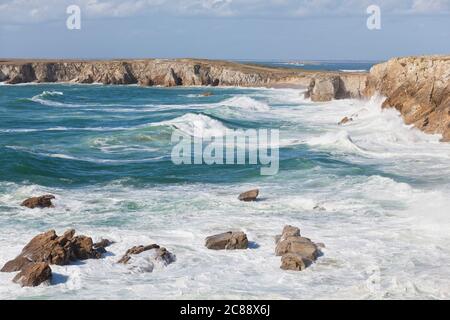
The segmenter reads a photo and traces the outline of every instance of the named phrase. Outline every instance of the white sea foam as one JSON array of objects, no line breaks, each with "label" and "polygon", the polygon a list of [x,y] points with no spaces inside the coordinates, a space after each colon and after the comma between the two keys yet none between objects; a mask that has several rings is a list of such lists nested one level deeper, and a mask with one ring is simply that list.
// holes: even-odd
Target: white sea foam
[{"label": "white sea foam", "polygon": [[207,137],[216,136],[223,136],[227,128],[223,123],[218,120],[214,119],[206,115],[201,114],[188,113],[180,117],[171,120],[150,124],[153,126],[170,126],[186,134],[193,136]]},{"label": "white sea foam", "polygon": [[[314,162],[301,154],[292,160],[309,164],[305,168],[296,170],[282,167],[278,176],[219,184],[215,183],[163,184],[142,187],[130,186],[126,179],[80,188],[47,187],[27,182],[19,183],[0,181],[0,246],[0,265],[15,257],[31,237],[40,232],[54,228],[60,233],[73,227],[81,234],[93,236],[95,241],[106,238],[116,241],[104,258],[67,266],[52,266],[54,277],[53,287],[22,288],[11,282],[12,275],[0,272],[0,299],[45,297],[49,298],[162,299],[326,299],[450,299],[450,246],[448,209],[449,205],[450,146],[439,142],[439,136],[428,135],[404,124],[397,111],[381,109],[382,98],[367,101],[343,100],[317,104],[296,99],[295,93],[284,101],[279,91],[267,91],[250,96],[262,101],[278,101],[267,113],[282,126],[281,140],[306,144],[315,157],[327,154],[326,160],[340,163]],[[311,267],[300,273],[280,270],[280,258],[274,255],[274,238],[286,224],[300,226],[302,235],[326,244],[323,256]],[[157,243],[177,255],[177,261],[150,274],[133,272],[115,262],[132,246]],[[217,252],[204,248],[204,237],[236,228],[246,232],[252,248],[247,250]],[[197,126],[211,133],[226,128],[222,122],[202,114],[189,113],[164,123],[152,124],[181,128],[189,135]],[[50,210],[30,210],[19,205],[29,195],[56,194],[55,208]],[[261,189],[261,202],[243,203],[237,200],[238,193],[257,187]],[[135,142],[117,139],[93,141],[92,145],[98,148],[134,146]],[[343,126],[336,124],[345,116],[350,116],[355,120]],[[71,154],[59,150],[48,155],[65,158]],[[254,112],[254,120],[258,121],[264,112]],[[144,260],[141,271],[150,270]],[[233,272],[222,272],[232,264]]]},{"label": "white sea foam", "polygon": [[258,101],[250,97],[246,96],[238,96],[226,100],[220,103],[219,104],[223,106],[227,106],[235,108],[241,108],[250,111],[269,111],[271,107],[267,104],[263,102]]}]

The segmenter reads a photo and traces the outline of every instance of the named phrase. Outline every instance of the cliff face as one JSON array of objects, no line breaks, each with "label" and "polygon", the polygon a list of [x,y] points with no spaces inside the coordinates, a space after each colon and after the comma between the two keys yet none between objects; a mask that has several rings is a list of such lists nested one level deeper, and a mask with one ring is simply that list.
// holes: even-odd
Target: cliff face
[{"label": "cliff face", "polygon": [[87,83],[120,84],[139,84],[149,86],[155,85],[164,86],[220,85],[261,86],[289,79],[295,73],[285,69],[273,69],[261,67],[243,65],[227,62],[185,59],[173,60],[154,59],[150,60],[112,61],[14,61],[0,62],[0,81],[5,81],[10,84],[32,82],[64,82]]},{"label": "cliff face", "polygon": [[419,57],[397,58],[375,66],[371,70],[367,82],[367,87],[365,91],[365,96],[371,96],[376,93],[379,93],[387,98],[383,105],[384,108],[392,107],[397,109],[402,115],[407,124],[411,124],[428,133],[437,133],[443,135],[443,141],[450,141],[450,56],[430,56],[426,57]]},{"label": "cliff face", "polygon": [[[163,59],[146,59],[148,60],[84,61],[69,61],[65,60],[57,61],[25,61],[21,60],[5,61],[0,61],[0,80],[11,84],[33,82],[63,82],[117,84],[139,84],[145,86],[197,86],[201,85],[222,86],[271,87],[314,87],[310,84],[333,81],[337,83],[335,92],[332,93],[333,98],[358,98],[362,96],[361,84],[365,82],[365,75],[318,72],[310,72],[292,69],[272,68],[254,65],[246,65],[223,61],[184,59],[167,60]],[[324,100],[320,93],[312,95],[312,99],[316,101]]]}]

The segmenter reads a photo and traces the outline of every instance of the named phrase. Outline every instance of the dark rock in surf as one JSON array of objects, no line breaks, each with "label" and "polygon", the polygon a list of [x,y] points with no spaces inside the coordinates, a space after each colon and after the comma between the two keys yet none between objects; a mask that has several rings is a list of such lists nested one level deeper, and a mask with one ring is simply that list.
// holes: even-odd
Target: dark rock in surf
[{"label": "dark rock in surf", "polygon": [[62,236],[58,236],[54,230],[49,231],[38,235],[31,240],[23,249],[19,256],[5,264],[0,272],[14,272],[19,271],[28,266],[29,264],[43,262],[56,265],[66,265],[73,261],[91,259],[97,259],[101,257],[101,253],[96,250],[93,246],[92,239],[85,236],[74,236],[76,231],[72,229],[65,232]]},{"label": "dark rock in surf", "polygon": [[107,252],[106,249],[108,247],[115,243],[114,242],[107,239],[103,239],[98,242],[93,244],[93,247],[97,252],[102,253],[102,254]]},{"label": "dark rock in surf", "polygon": [[243,232],[229,232],[211,236],[206,238],[205,241],[206,241],[205,245],[208,249],[215,250],[227,250],[244,249],[248,249],[248,240],[246,234]]},{"label": "dark rock in surf", "polygon": [[257,198],[259,194],[259,190],[258,189],[254,189],[240,194],[238,198],[241,201],[247,202],[256,201]]},{"label": "dark rock in surf", "polygon": [[52,271],[48,263],[44,262],[40,262],[38,263],[31,263],[22,268],[20,272],[14,277],[13,282],[20,284],[23,287],[35,287],[45,282],[49,283],[52,277]]},{"label": "dark rock in surf", "polygon": [[326,247],[322,244],[316,244],[309,239],[301,236],[299,228],[291,226],[285,226],[282,234],[276,237],[276,244],[275,252],[277,256],[282,256],[282,262],[281,269],[286,270],[301,271],[305,269],[318,259],[317,258],[321,255],[320,247]]},{"label": "dark rock in surf", "polygon": [[141,272],[152,272],[156,263],[161,265],[166,266],[172,263],[176,260],[176,256],[170,252],[165,248],[161,247],[156,244],[145,246],[137,246],[130,248],[118,262],[118,263],[126,265],[131,270]]},{"label": "dark rock in surf", "polygon": [[21,206],[23,206],[27,207],[31,209],[38,208],[53,208],[54,206],[51,200],[56,199],[55,196],[51,195],[42,195],[44,196],[30,198],[22,202]]}]

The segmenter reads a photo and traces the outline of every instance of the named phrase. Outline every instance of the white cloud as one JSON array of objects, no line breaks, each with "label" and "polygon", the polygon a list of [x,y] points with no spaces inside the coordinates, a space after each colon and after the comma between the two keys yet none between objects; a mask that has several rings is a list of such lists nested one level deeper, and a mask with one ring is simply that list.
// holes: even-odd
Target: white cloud
[{"label": "white cloud", "polygon": [[450,14],[450,0],[0,0],[0,23],[32,23],[53,20],[60,20],[66,18],[65,10],[67,6],[74,4],[81,6],[83,16],[90,18],[113,17],[124,17],[143,16],[157,14],[180,16],[204,16],[227,17],[231,16],[246,17],[265,17],[269,18],[282,17],[315,16],[346,15],[364,14],[367,7],[373,4],[380,5],[384,14]]}]

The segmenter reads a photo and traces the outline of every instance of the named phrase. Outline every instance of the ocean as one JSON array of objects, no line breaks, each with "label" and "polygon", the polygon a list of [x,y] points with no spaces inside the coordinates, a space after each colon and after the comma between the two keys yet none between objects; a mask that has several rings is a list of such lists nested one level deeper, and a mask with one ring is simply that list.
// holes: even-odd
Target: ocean
[{"label": "ocean", "polygon": [[267,61],[253,60],[241,60],[240,63],[258,65],[279,68],[298,69],[312,71],[324,71],[347,72],[364,72],[369,71],[371,67],[380,62],[381,61],[332,61],[320,60],[316,61],[302,60],[291,60],[287,61],[283,60],[271,60]]},{"label": "ocean", "polygon": [[[450,299],[450,237],[449,233],[450,145],[439,142],[440,136],[425,134],[405,124],[396,110],[381,110],[381,96],[368,101],[348,100],[314,103],[304,98],[301,89],[218,88],[150,88],[146,87],[60,84],[0,85],[0,265],[15,257],[32,237],[52,228],[61,233],[70,228],[95,240],[106,238],[115,241],[103,259],[85,261],[66,266],[53,266],[53,285],[27,289],[11,282],[12,274],[0,273],[0,299],[393,299]],[[171,134],[175,128],[189,135],[197,128],[213,132],[225,129],[280,129],[280,167],[278,175],[261,176],[259,165],[174,165],[171,160]],[[313,266],[301,273],[280,270],[280,257],[276,257],[274,238],[288,224],[300,227],[302,235],[325,244],[324,253]],[[160,244],[176,255],[176,262],[148,273],[135,272],[115,263],[132,245]],[[231,230],[243,230],[252,242],[249,250],[211,251],[204,247],[204,237]],[[55,209],[32,210],[19,206],[25,198],[48,193],[56,195]],[[239,192],[260,188],[261,201],[246,203],[237,200]],[[355,120],[341,127],[337,123],[346,115]]]}]

